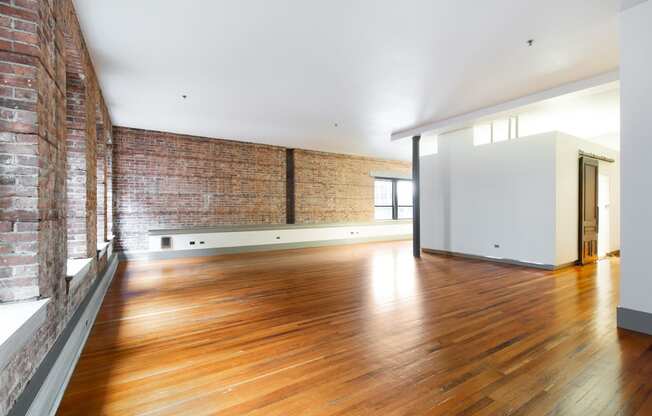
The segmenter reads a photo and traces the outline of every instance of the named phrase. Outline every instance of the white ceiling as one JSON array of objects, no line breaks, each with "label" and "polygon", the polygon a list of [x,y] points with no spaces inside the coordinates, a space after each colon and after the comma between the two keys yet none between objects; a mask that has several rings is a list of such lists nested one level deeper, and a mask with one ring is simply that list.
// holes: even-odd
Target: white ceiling
[{"label": "white ceiling", "polygon": [[[565,83],[612,70],[618,66],[617,0],[274,0],[110,0],[74,0],[79,16],[115,125],[127,126],[311,149],[409,160],[410,141],[390,142],[390,133],[430,121],[440,120]],[[527,39],[536,39],[532,48],[526,46]]]}]

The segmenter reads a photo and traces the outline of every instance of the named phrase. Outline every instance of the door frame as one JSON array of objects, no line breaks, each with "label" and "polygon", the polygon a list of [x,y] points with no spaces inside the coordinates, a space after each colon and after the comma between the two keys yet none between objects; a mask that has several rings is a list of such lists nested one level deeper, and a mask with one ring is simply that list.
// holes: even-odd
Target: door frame
[{"label": "door frame", "polygon": [[584,191],[585,165],[591,165],[596,167],[596,183],[595,188],[596,210],[596,254],[598,251],[598,246],[599,223],[600,215],[598,203],[599,199],[599,159],[586,154],[581,154],[578,160],[579,170],[579,184],[578,219],[578,265],[592,264],[588,262],[585,263],[583,254],[584,250],[584,200],[585,196]]}]

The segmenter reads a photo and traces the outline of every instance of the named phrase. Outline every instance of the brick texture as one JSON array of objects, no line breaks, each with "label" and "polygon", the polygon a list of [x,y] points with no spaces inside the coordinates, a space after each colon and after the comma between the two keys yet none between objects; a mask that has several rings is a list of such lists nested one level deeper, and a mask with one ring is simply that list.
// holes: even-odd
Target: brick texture
[{"label": "brick texture", "polygon": [[96,113],[96,176],[96,202],[97,242],[99,243],[107,241],[107,150],[107,138],[105,134],[103,116],[98,105]]},{"label": "brick texture", "polygon": [[276,224],[285,222],[285,150],[279,147],[194,137],[165,133],[116,127],[114,131],[114,163],[113,167],[115,199],[115,229],[117,250],[134,251],[147,250],[147,233],[148,229],[205,226],[224,224]]},{"label": "brick texture", "polygon": [[296,149],[294,153],[295,161],[295,209],[296,223],[300,224],[321,223],[338,223],[365,222],[374,220],[374,178],[369,175],[373,171],[381,171],[411,174],[411,164],[406,162],[383,160],[361,157]]},{"label": "brick texture", "polygon": [[[39,135],[38,115],[42,100],[50,100],[44,93],[39,96],[39,85],[46,82],[45,71],[40,58],[39,37],[48,34],[45,30],[38,32],[39,8],[36,3],[17,4],[2,2],[0,8],[0,227],[0,302],[34,298],[39,296],[39,270],[38,243],[40,230],[39,221],[45,210],[39,210],[39,183],[43,181],[43,170],[39,165],[39,149],[47,150],[41,143],[45,139]],[[47,168],[51,160],[44,160]]]},{"label": "brick texture", "polygon": [[[114,131],[114,149],[115,231],[118,250],[129,251],[148,250],[147,232],[151,229],[165,229],[204,226],[252,224],[283,224],[286,220],[286,157],[284,148],[254,144],[116,127]],[[373,220],[373,178],[369,175],[372,170],[380,170],[410,173],[410,163],[300,150],[295,150],[296,196],[296,223],[360,222]]]},{"label": "brick texture", "polygon": [[[96,196],[95,110],[98,105],[106,116],[105,126],[111,126],[87,49],[84,43],[71,0],[0,0],[0,302],[28,301],[35,298],[50,298],[46,322],[0,372],[0,416],[7,413],[84,297],[97,274],[95,262],[91,268],[91,276],[70,293],[66,293],[66,275],[68,212],[76,210],[75,184],[68,173],[85,164],[86,179],[80,192],[94,197],[85,201],[84,235],[81,243],[86,255],[95,255],[97,233],[93,227],[96,221]],[[82,80],[84,85],[83,91],[78,90]]]},{"label": "brick texture", "polygon": [[87,183],[89,179],[90,173],[87,167],[87,154],[91,149],[93,141],[87,129],[86,117],[87,107],[87,94],[84,58],[78,38],[74,36],[73,31],[66,31],[64,37],[65,41],[66,73],[66,93],[67,105],[66,109],[67,173],[67,243],[68,255],[72,258],[87,258],[90,250],[87,235],[91,231],[87,225],[89,191]]}]

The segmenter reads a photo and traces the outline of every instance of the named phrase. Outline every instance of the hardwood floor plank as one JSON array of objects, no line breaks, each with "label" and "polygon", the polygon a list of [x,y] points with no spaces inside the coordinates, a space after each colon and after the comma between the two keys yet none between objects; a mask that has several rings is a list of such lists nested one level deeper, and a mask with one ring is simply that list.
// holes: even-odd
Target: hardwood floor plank
[{"label": "hardwood floor plank", "polygon": [[613,258],[592,265],[549,272],[508,265],[426,254],[420,260],[412,258],[410,242],[393,242],[187,259],[121,263],[58,412],[62,415],[373,415],[450,415],[645,414],[652,406],[652,337],[617,329],[614,316],[618,299],[619,259]]}]

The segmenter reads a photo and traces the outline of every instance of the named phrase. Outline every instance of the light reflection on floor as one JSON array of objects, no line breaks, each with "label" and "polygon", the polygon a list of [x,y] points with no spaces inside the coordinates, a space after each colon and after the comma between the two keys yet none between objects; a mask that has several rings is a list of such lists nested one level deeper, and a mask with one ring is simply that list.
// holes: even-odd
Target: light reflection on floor
[{"label": "light reflection on floor", "polygon": [[390,303],[412,298],[416,295],[416,280],[414,263],[415,261],[409,252],[403,251],[392,250],[390,251],[383,251],[374,253],[372,259],[372,290],[374,302],[377,306],[382,306]]}]

